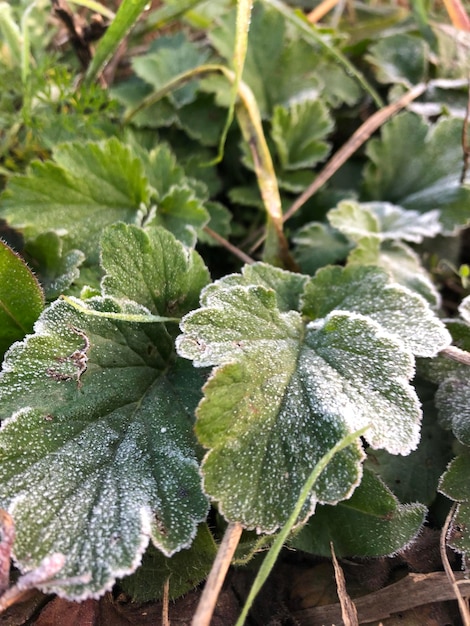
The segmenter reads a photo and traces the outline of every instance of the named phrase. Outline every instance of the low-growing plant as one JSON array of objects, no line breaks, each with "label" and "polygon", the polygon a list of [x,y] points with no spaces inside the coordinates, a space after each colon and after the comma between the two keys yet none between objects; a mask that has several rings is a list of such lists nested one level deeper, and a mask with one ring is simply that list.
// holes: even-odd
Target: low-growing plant
[{"label": "low-growing plant", "polygon": [[[245,561],[262,547],[284,545],[315,554],[366,557],[389,555],[413,542],[442,493],[454,503],[447,544],[466,557],[470,549],[470,413],[470,299],[460,241],[470,218],[468,111],[468,34],[430,19],[380,6],[381,21],[364,5],[356,19],[365,29],[361,35],[344,20],[335,28],[320,28],[280,0],[166,3],[153,11],[143,2],[122,1],[115,14],[98,3],[76,2],[69,19],[83,26],[93,9],[104,16],[103,37],[90,50],[91,64],[80,69],[69,50],[58,52],[58,34],[51,36],[45,52],[48,6],[3,5],[0,117],[3,240],[0,244],[0,345],[4,358],[0,380],[0,504],[15,520],[14,562],[23,572],[37,569],[50,555],[63,554],[63,567],[39,587],[73,600],[98,597],[117,583],[141,601],[160,596],[168,576],[170,597],[176,598],[207,577],[226,524],[238,533],[233,549]],[[209,511],[218,511],[217,521],[208,526]],[[56,34],[61,32],[60,12],[55,13]],[[124,53],[126,71],[116,63]],[[114,75],[102,71],[114,63]]]}]

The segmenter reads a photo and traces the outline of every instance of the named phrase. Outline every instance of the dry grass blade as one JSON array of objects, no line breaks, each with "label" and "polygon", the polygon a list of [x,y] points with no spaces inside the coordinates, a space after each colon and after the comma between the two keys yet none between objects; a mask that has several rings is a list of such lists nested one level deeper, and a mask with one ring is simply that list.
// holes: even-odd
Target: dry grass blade
[{"label": "dry grass blade", "polygon": [[356,608],[347,591],[346,584],[343,571],[337,560],[334,549],[334,545],[330,541],[330,547],[334,569],[337,588],[337,593],[340,601],[342,617],[344,626],[359,626],[358,616]]}]

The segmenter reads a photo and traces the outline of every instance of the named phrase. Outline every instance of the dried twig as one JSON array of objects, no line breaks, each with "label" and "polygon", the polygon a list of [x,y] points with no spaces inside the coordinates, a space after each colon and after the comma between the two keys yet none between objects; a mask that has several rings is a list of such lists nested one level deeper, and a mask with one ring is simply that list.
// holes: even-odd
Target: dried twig
[{"label": "dried twig", "polygon": [[460,183],[464,185],[469,167],[470,161],[469,129],[470,109],[470,74],[469,76],[468,94],[467,101],[466,112],[463,125],[462,132],[463,163],[463,165],[460,179]]},{"label": "dried twig", "polygon": [[[391,117],[426,91],[426,83],[419,83],[395,102],[379,110],[365,121],[355,133],[351,137],[333,156],[319,173],[313,182],[297,199],[285,213],[283,219],[285,221],[294,215],[333,175],[371,136],[381,126]],[[249,252],[252,253],[264,242],[265,234],[253,245]]]},{"label": "dried twig", "polygon": [[439,354],[464,365],[470,366],[470,353],[463,350],[455,346],[450,346],[440,351]]},{"label": "dried twig", "polygon": [[212,238],[219,243],[229,251],[236,256],[242,261],[247,264],[253,264],[254,260],[249,256],[232,244],[227,240],[217,233],[208,227],[204,227],[204,231]]},{"label": "dried twig", "polygon": [[192,626],[209,626],[216,604],[217,600],[234,553],[238,545],[242,531],[242,525],[237,522],[228,525],[213,564],[197,608],[192,621]]},{"label": "dried twig", "polygon": [[440,550],[441,558],[447,578],[452,586],[455,596],[458,602],[460,612],[462,620],[463,626],[470,626],[470,613],[468,603],[463,597],[454,573],[451,567],[447,556],[446,547],[446,542],[448,530],[453,517],[456,511],[457,503],[454,503],[449,512],[441,532],[440,541]]}]

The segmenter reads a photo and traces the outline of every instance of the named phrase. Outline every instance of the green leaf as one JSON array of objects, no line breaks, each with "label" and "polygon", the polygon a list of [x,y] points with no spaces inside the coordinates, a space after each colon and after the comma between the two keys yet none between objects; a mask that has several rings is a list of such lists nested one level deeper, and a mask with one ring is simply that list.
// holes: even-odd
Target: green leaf
[{"label": "green leaf", "polygon": [[382,127],[382,138],[369,141],[366,150],[370,161],[365,170],[365,184],[364,189],[367,197],[372,200],[381,200],[422,213],[438,209],[444,234],[451,234],[469,222],[468,206],[470,201],[470,188],[460,183],[462,168],[462,121],[454,118],[442,118],[434,126],[430,126],[420,117],[411,113],[401,113]]},{"label": "green leaf", "polygon": [[103,293],[124,300],[133,300],[144,306],[152,313],[174,317],[181,316],[197,306],[200,291],[209,281],[209,273],[198,253],[187,249],[168,232],[162,228],[152,228],[146,232],[134,226],[121,223],[112,225],[104,231],[101,241],[101,262],[106,274],[102,282]]},{"label": "green leaf", "polygon": [[335,553],[339,556],[351,556],[359,554],[363,557],[374,557],[392,554],[410,543],[416,536],[425,520],[426,507],[420,504],[402,505],[378,477],[369,471],[365,471],[362,481],[350,498],[333,507],[329,506],[319,506],[315,515],[292,541],[294,547],[301,550],[323,556],[331,556],[330,542],[334,545]]},{"label": "green leaf", "polygon": [[[243,79],[253,91],[262,117],[267,118],[273,114],[275,105],[288,106],[296,102],[314,101],[321,97],[336,106],[343,102],[354,103],[360,94],[356,84],[346,72],[321,51],[293,34],[287,27],[285,18],[276,10],[258,2],[253,6],[247,53],[244,66]],[[235,11],[225,13],[218,21],[218,25],[209,35],[212,44],[220,55],[230,64],[232,59],[235,37]],[[216,76],[202,81],[202,88],[216,92],[219,105],[227,107],[229,103],[229,92],[225,83]]]},{"label": "green leaf", "polygon": [[167,194],[158,202],[156,212],[150,215],[145,224],[147,228],[162,226],[171,232],[178,239],[188,246],[191,247],[195,246],[197,239],[197,231],[207,224],[209,220],[209,215],[201,201],[194,192],[194,190],[187,186],[179,185],[171,188]]},{"label": "green leaf", "polygon": [[437,410],[434,404],[435,387],[418,380],[417,389],[423,408],[423,421],[421,431],[421,439],[417,449],[405,457],[392,455],[383,450],[374,451],[369,454],[367,465],[370,470],[378,474],[383,481],[401,502],[411,502],[418,501],[429,506],[435,500],[439,479],[452,457],[452,449],[453,437],[449,432],[443,431],[437,420]]},{"label": "green leaf", "polygon": [[[162,88],[176,76],[205,63],[208,57],[208,51],[187,40],[183,32],[179,32],[174,35],[160,37],[154,41],[148,53],[134,58],[132,64],[137,75],[158,90]],[[175,107],[179,108],[194,101],[197,89],[197,82],[192,82],[169,93],[168,98]]]},{"label": "green leaf", "polygon": [[27,242],[25,250],[36,268],[47,299],[52,300],[65,292],[80,275],[79,267],[85,261],[85,255],[79,250],[64,251],[63,240],[54,232],[46,232]]},{"label": "green leaf", "polygon": [[421,263],[419,256],[407,245],[399,241],[386,241],[382,243],[376,235],[361,238],[358,244],[348,257],[347,264],[372,265],[381,267],[389,276],[392,281],[401,284],[424,297],[432,307],[437,308],[440,303],[440,295],[427,272]]},{"label": "green leaf", "polygon": [[[50,553],[61,552],[68,559],[59,579],[47,589],[73,599],[93,597],[110,588],[116,579],[135,570],[150,539],[167,557],[191,544],[197,525],[207,514],[207,501],[201,490],[192,426],[193,395],[186,389],[201,386],[196,373],[181,360],[175,360],[171,338],[163,324],[136,324],[85,314],[61,301],[57,301],[43,312],[35,327],[35,333],[9,350],[0,381],[1,415],[3,424],[0,434],[2,484],[0,488],[0,504],[14,516],[16,531],[15,558],[21,569],[31,569]],[[136,305],[120,305],[112,298],[92,298],[82,305],[94,312],[136,312]],[[82,576],[82,582],[62,580]]]},{"label": "green leaf", "polygon": [[119,586],[132,597],[133,602],[147,602],[162,598],[165,581],[169,580],[169,599],[173,600],[183,595],[195,587],[206,578],[210,570],[217,552],[217,546],[206,523],[201,525],[191,546],[168,558],[150,544],[142,559],[142,564],[135,573],[119,582]]},{"label": "green leaf", "polygon": [[[204,204],[209,216],[209,222],[207,225],[210,229],[226,239],[229,237],[231,230],[231,226],[232,214],[226,207],[218,202],[208,202]],[[220,245],[218,241],[215,240],[202,229],[200,229],[197,235],[199,242],[212,246],[216,246]]]},{"label": "green leaf", "polygon": [[326,224],[319,222],[310,222],[297,231],[292,238],[296,246],[294,250],[294,257],[299,264],[302,271],[313,276],[317,270],[326,265],[340,261],[346,258],[352,246],[343,235]]},{"label": "green leaf", "polygon": [[333,127],[333,123],[325,106],[318,100],[316,101],[308,101],[292,104],[289,108],[276,105],[273,112],[271,134],[276,146],[277,151],[282,167],[287,170],[293,170],[312,167],[328,155],[330,147],[325,138]]},{"label": "green leaf", "polygon": [[352,201],[343,201],[336,208],[329,211],[327,216],[331,225],[353,241],[358,243],[361,238],[373,234],[377,236],[381,241],[388,240],[404,240],[419,243],[426,237],[433,237],[440,233],[442,229],[439,219],[439,212],[435,209],[422,214],[417,211],[406,210],[387,202],[376,202],[360,203]]},{"label": "green leaf", "polygon": [[149,191],[142,164],[129,149],[114,138],[98,143],[68,143],[57,146],[54,152],[55,163],[33,162],[29,176],[11,176],[4,194],[0,214],[13,227],[21,229],[28,239],[52,230],[63,236],[69,248],[77,248],[85,253],[89,262],[96,262],[99,237],[104,227],[117,220],[132,221],[142,204],[146,205],[149,200]]},{"label": "green leaf", "polygon": [[427,43],[422,39],[406,33],[399,33],[384,38],[370,47],[370,53],[364,56],[372,65],[378,80],[383,83],[397,83],[402,84],[409,88],[427,79],[428,66],[427,57],[429,53]]},{"label": "green leaf", "polygon": [[[450,359],[444,356],[440,356],[430,361],[426,360],[420,362],[420,370],[426,378],[439,386],[435,397],[435,401],[441,425],[446,429],[451,430],[457,439],[464,445],[470,445],[470,385],[468,379],[468,366]],[[470,352],[470,326],[461,320],[452,320],[447,322],[447,328],[451,332],[454,346]]]},{"label": "green leaf", "polygon": [[26,334],[32,331],[33,325],[39,316],[44,306],[44,295],[37,280],[26,264],[7,244],[0,240],[0,354],[4,353],[12,343],[23,338]]},{"label": "green leaf", "polygon": [[[203,464],[205,489],[229,520],[239,520],[247,527],[272,532],[286,520],[313,465],[346,433],[370,424],[367,437],[373,447],[385,447],[392,452],[406,454],[417,445],[420,415],[416,396],[406,382],[413,373],[412,357],[399,342],[382,332],[376,323],[355,313],[334,311],[323,319],[306,325],[296,310],[283,311],[284,297],[279,307],[276,290],[259,285],[243,285],[247,280],[230,276],[204,289],[202,297],[202,308],[187,315],[182,322],[183,335],[177,339],[178,354],[193,360],[196,366],[217,365],[204,389],[205,397],[199,406],[196,430],[200,442],[209,450]],[[303,513],[304,517],[313,512],[316,501],[334,503],[349,496],[359,479],[362,455],[359,446],[339,454],[319,480]]]},{"label": "green leaf", "polygon": [[323,318],[334,310],[348,311],[367,316],[380,326],[382,330],[401,342],[417,356],[434,356],[450,343],[450,336],[444,325],[435,315],[422,297],[397,284],[391,283],[385,271],[377,267],[369,266],[352,265],[345,268],[332,266],[320,269],[306,286],[303,301],[303,313],[314,320]]},{"label": "green leaf", "polygon": [[470,454],[467,449],[465,452],[454,459],[449,466],[447,470],[442,476],[439,487],[439,491],[451,499],[459,503],[457,506],[447,533],[447,543],[456,550],[465,555],[466,560],[470,552],[470,495],[469,482],[468,478],[470,473]]},{"label": "green leaf", "polygon": [[85,77],[85,81],[88,85],[94,81],[107,62],[109,61],[125,37],[146,7],[146,0],[123,0],[120,5],[116,15],[113,21],[102,38],[98,43],[93,59],[88,69]]}]

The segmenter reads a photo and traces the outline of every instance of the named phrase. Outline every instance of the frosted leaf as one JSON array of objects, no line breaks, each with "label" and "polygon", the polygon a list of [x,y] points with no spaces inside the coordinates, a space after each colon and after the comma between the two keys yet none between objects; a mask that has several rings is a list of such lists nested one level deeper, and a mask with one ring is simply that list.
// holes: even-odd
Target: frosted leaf
[{"label": "frosted leaf", "polygon": [[186,248],[170,233],[163,228],[153,227],[147,232],[135,226],[119,223],[111,226],[104,232],[101,241],[101,263],[106,273],[102,285],[104,293],[122,299],[133,300],[148,308],[153,313],[171,316],[180,316],[197,306],[200,291],[208,282],[209,274],[199,254]]},{"label": "frosted leaf", "polygon": [[1,215],[11,226],[21,229],[28,239],[46,231],[54,231],[63,236],[68,246],[84,251],[89,261],[96,261],[98,241],[103,228],[117,220],[132,221],[141,205],[148,206],[150,191],[142,163],[131,150],[116,138],[111,138],[101,142],[70,142],[55,146],[53,153],[55,163],[34,161],[31,166],[29,175],[12,175],[3,196]]},{"label": "frosted leaf", "polygon": [[389,240],[382,243],[374,236],[362,238],[355,249],[349,255],[347,264],[372,265],[378,266],[385,270],[392,281],[401,284],[424,297],[432,307],[438,308],[440,302],[440,295],[432,281],[430,276],[423,266],[418,255],[407,245],[400,241]]},{"label": "frosted leaf", "polygon": [[[408,381],[413,374],[413,358],[397,340],[384,333],[376,322],[352,312],[333,312],[324,319],[306,325],[298,311],[280,311],[274,290],[260,285],[239,285],[233,276],[203,290],[201,309],[188,313],[181,325],[183,333],[177,340],[177,351],[181,356],[192,359],[197,366],[215,365],[197,412],[196,432],[200,442],[209,450],[203,462],[204,486],[209,496],[219,502],[219,509],[228,519],[240,521],[247,527],[270,533],[286,521],[313,466],[341,437],[366,425],[371,425],[365,436],[373,447],[384,447],[394,453],[406,454],[419,443],[420,404]],[[313,513],[316,502],[335,503],[349,496],[360,480],[363,455],[359,442],[336,456],[319,479],[303,512],[303,518]]]},{"label": "frosted leaf", "polygon": [[470,324],[470,296],[467,296],[467,297],[463,299],[459,307],[459,312],[461,316],[465,321],[468,324]]},{"label": "frosted leaf", "polygon": [[359,203],[352,201],[342,201],[337,208],[328,211],[328,219],[331,225],[353,241],[358,242],[363,237],[373,234],[381,241],[388,240],[404,240],[419,243],[426,237],[434,237],[442,231],[442,227],[439,221],[439,211],[433,210],[422,213],[412,210],[407,210],[388,202],[373,202]]},{"label": "frosted leaf", "polygon": [[[12,346],[6,356],[0,380],[0,416],[3,422],[0,432],[1,470],[0,506],[8,510],[15,520],[17,538],[14,549],[14,557],[22,570],[33,569],[47,555],[58,551],[66,556],[66,564],[60,574],[61,583],[51,583],[50,590],[72,599],[96,597],[111,587],[115,579],[136,570],[149,539],[167,556],[191,544],[197,525],[207,514],[207,501],[201,490],[192,424],[195,400],[190,389],[200,387],[201,381],[194,369],[175,356],[171,337],[163,324],[138,324],[88,315],[61,301],[57,301],[43,312],[35,327],[35,334]],[[126,307],[109,298],[91,298],[82,306],[103,312],[135,312],[135,305]],[[88,575],[89,582],[66,582],[71,579],[85,580]]]},{"label": "frosted leaf", "polygon": [[450,343],[450,336],[444,325],[435,315],[422,297],[403,286],[389,282],[386,271],[373,266],[352,265],[345,268],[332,266],[320,269],[306,286],[303,301],[303,313],[313,319],[322,318],[331,311],[337,309],[359,313],[370,318],[380,325],[384,331],[394,336],[416,355],[433,357]]},{"label": "frosted leaf", "polygon": [[467,447],[467,449],[450,463],[448,468],[441,478],[439,487],[439,491],[449,498],[459,503],[456,508],[450,524],[447,536],[447,540],[450,546],[464,555],[467,565],[470,552],[470,491],[468,478],[470,470],[470,455]]}]

